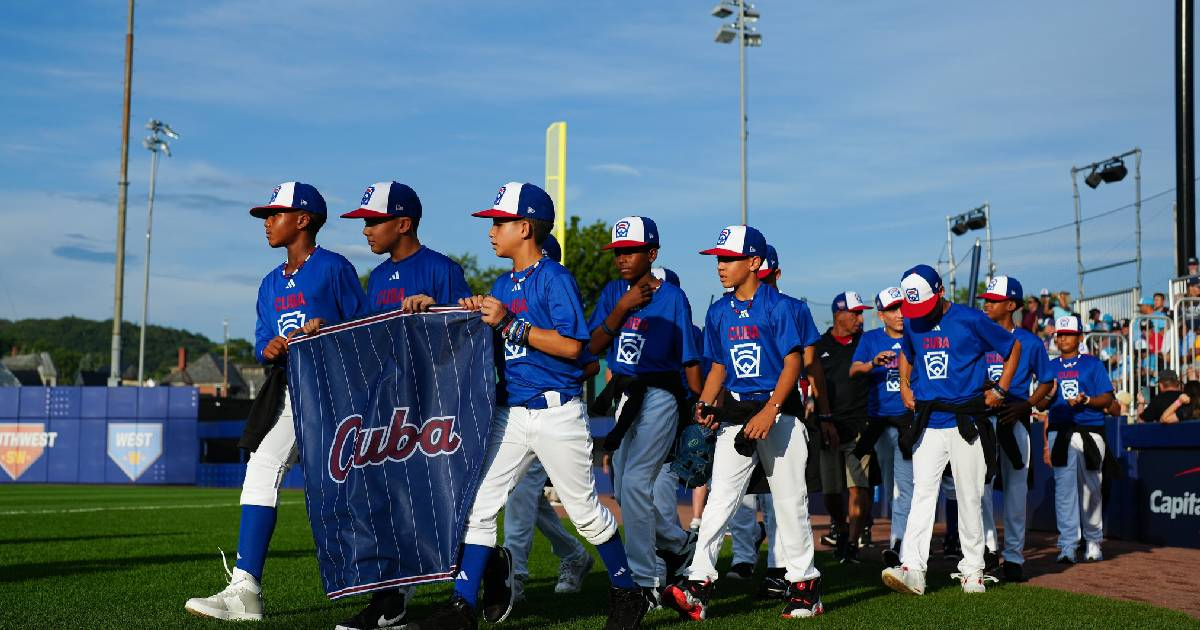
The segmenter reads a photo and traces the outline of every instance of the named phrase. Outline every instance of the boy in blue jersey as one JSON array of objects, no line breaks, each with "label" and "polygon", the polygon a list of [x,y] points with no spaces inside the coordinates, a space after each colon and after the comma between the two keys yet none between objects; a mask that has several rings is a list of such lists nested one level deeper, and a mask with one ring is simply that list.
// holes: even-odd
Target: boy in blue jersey
[{"label": "boy in blue jersey", "polygon": [[1061,355],[1051,362],[1051,370],[1055,375],[1058,391],[1037,405],[1042,409],[1048,409],[1047,446],[1055,480],[1055,507],[1059,533],[1057,562],[1064,564],[1075,564],[1080,540],[1086,543],[1085,560],[1102,561],[1101,542],[1103,535],[1101,471],[1107,448],[1104,437],[1104,411],[1113,401],[1113,388],[1101,361],[1093,356],[1079,353],[1082,329],[1078,317],[1072,315],[1057,318],[1055,341]]},{"label": "boy in blue jersey", "polygon": [[[621,508],[628,557],[633,576],[650,605],[658,605],[659,583],[656,546],[657,526],[653,492],[654,483],[675,441],[680,415],[689,413],[688,395],[680,381],[680,371],[684,372],[690,390],[698,395],[700,388],[699,362],[700,352],[693,336],[690,302],[680,288],[654,277],[650,270],[659,253],[660,235],[653,219],[630,215],[613,223],[610,243],[602,248],[611,251],[620,277],[603,286],[589,324],[591,336],[587,351],[597,355],[605,351],[612,376],[591,409],[592,413],[607,413],[615,405],[616,425],[605,441],[605,448],[611,451],[615,496]],[[684,563],[694,541],[680,529],[671,537],[683,540],[683,547],[663,550],[669,566],[667,580]]]},{"label": "boy in blue jersey", "polygon": [[870,376],[867,403],[868,426],[854,455],[860,456],[873,447],[880,466],[882,492],[891,508],[889,546],[882,553],[885,568],[900,565],[899,551],[903,540],[912,498],[913,483],[912,452],[901,448],[900,436],[909,430],[913,415],[901,399],[899,366],[905,320],[900,308],[904,301],[899,287],[887,287],[876,296],[875,303],[882,326],[863,333],[853,356],[850,371],[852,377]]},{"label": "boy in blue jersey", "polygon": [[483,321],[496,329],[503,355],[496,413],[480,486],[467,520],[462,554],[452,599],[425,621],[408,625],[411,630],[463,630],[477,627],[476,608],[481,577],[496,544],[497,517],[515,483],[519,480],[535,457],[540,460],[578,532],[595,547],[607,568],[611,583],[608,628],[638,628],[648,605],[632,578],[614,516],[598,500],[592,466],[592,444],[586,408],[581,398],[582,367],[576,362],[589,338],[578,288],[569,270],[543,256],[540,245],[553,227],[554,207],[548,193],[530,183],[511,182],[500,188],[492,207],[473,215],[494,220],[489,235],[496,256],[512,259],[513,271],[498,277],[489,296],[474,296],[459,302],[464,308],[481,311]]},{"label": "boy in blue jersey", "polygon": [[[785,578],[790,584],[783,615],[789,618],[811,617],[822,613],[819,571],[815,568],[812,530],[808,513],[805,471],[809,435],[800,419],[784,410],[785,401],[796,394],[796,383],[803,369],[803,342],[797,330],[795,311],[777,290],[759,281],[757,273],[766,252],[766,241],[759,231],[743,224],[724,228],[715,246],[700,253],[717,256],[717,272],[723,286],[731,290],[711,305],[706,316],[704,353],[713,363],[694,413],[695,420],[716,430],[717,437],[710,491],[687,583],[670,586],[663,592],[663,604],[678,611],[684,619],[704,620],[717,576],[715,565],[726,525],[738,507],[757,462],[761,459],[772,491],[777,523],[776,555],[786,569]],[[713,409],[722,388],[728,392],[716,418]]]},{"label": "boy in blue jersey", "polygon": [[394,181],[376,183],[366,188],[358,208],[341,216],[345,218],[360,218],[365,219],[363,233],[373,253],[390,256],[373,269],[369,277],[367,291],[369,307],[374,313],[401,309],[410,312],[423,312],[435,304],[450,305],[470,295],[462,267],[450,258],[421,244],[417,234],[423,211],[420,199],[412,188],[404,184]]},{"label": "boy in blue jersey", "polygon": [[271,248],[286,248],[287,260],[265,276],[258,291],[255,354],[258,361],[274,369],[256,400],[239,446],[251,451],[241,495],[242,510],[235,569],[230,573],[230,584],[214,597],[189,599],[184,608],[194,615],[228,620],[261,620],[263,615],[261,580],[268,547],[275,526],[279,487],[289,467],[297,461],[296,439],[285,375],[288,339],[300,332],[315,330],[322,322],[335,323],[366,315],[366,301],[354,266],[342,256],[316,246],[316,237],[327,216],[326,202],[314,186],[299,182],[286,182],[274,188],[268,204],[250,209],[251,215],[264,221],[267,242]]},{"label": "boy in blue jersey", "polygon": [[987,375],[985,354],[992,350],[1006,358],[999,380],[1000,388],[1009,388],[1020,356],[1020,343],[978,310],[944,301],[941,278],[929,265],[917,265],[904,273],[900,288],[905,300],[900,307],[905,318],[899,368],[901,395],[906,407],[916,413],[905,443],[912,444],[914,485],[912,504],[900,552],[901,566],[886,568],[882,574],[883,583],[895,591],[920,595],[925,591],[925,573],[940,481],[947,462],[953,473],[958,504],[958,521],[963,553],[956,576],[966,593],[985,593],[984,554],[981,508],[984,485],[995,457],[994,433],[988,417],[1004,400],[994,389],[984,390]]},{"label": "boy in blue jersey", "polygon": [[[1036,335],[1015,325],[1015,313],[1023,305],[1023,288],[1015,277],[997,276],[990,279],[981,297],[984,301],[983,310],[988,317],[1014,336],[1020,344],[1020,358],[1009,389],[1010,396],[999,414],[990,418],[996,431],[999,455],[999,480],[1002,485],[1004,508],[1003,574],[1005,581],[1017,582],[1024,581],[1023,567],[1030,456],[1030,415],[1033,407],[1050,393],[1055,379],[1045,348]],[[985,545],[990,553],[1000,549],[994,513],[992,492],[985,492],[982,505]],[[996,382],[1002,373],[1004,360],[998,353],[990,352],[986,355],[988,379]],[[1034,388],[1034,378],[1039,384]]]}]

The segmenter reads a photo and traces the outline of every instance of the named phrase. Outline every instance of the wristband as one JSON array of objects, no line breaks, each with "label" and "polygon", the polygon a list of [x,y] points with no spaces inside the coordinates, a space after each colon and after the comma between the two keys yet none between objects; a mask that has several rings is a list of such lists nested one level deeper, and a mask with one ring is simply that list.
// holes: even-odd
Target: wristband
[{"label": "wristband", "polygon": [[617,337],[618,333],[610,328],[607,324],[606,321],[602,320],[601,325],[602,330],[611,337]]},{"label": "wristband", "polygon": [[517,318],[510,310],[501,320],[492,326],[495,330],[499,331],[503,335],[504,330]]},{"label": "wristband", "polygon": [[820,422],[829,422],[833,423],[834,419],[832,414],[817,414],[816,419]]}]

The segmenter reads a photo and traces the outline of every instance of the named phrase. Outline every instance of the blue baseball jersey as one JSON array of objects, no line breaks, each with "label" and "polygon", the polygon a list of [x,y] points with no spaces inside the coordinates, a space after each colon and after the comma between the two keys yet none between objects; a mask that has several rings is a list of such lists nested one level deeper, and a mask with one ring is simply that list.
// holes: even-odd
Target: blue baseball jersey
[{"label": "blue baseball jersey", "polygon": [[730,391],[742,394],[770,393],[775,387],[782,369],[784,357],[794,351],[802,350],[804,343],[797,329],[795,309],[792,303],[774,288],[763,282],[752,299],[747,301],[738,300],[732,292],[727,293],[710,306],[707,313],[705,327],[704,355],[715,364],[722,364],[726,369],[724,386]]},{"label": "blue baseball jersey", "polygon": [[821,334],[818,330],[808,305],[805,301],[794,298],[785,294],[781,294],[784,299],[790,304],[794,311],[796,319],[797,332],[801,339],[802,345],[806,347],[814,345],[819,339]]},{"label": "blue baseball jersey", "polygon": [[[576,281],[566,268],[548,258],[544,257],[535,264],[523,270],[503,274],[494,282],[491,294],[503,303],[514,315],[538,328],[556,330],[560,335],[587,343],[590,338]],[[577,361],[555,357],[530,347],[503,343],[504,365],[500,379],[509,406],[524,405],[542,393],[556,391],[565,397],[581,395],[582,367]]]},{"label": "blue baseball jersey", "polygon": [[[982,394],[982,387],[986,379],[986,352],[992,350],[1004,357],[1008,356],[1013,346],[1014,336],[989,319],[982,311],[953,303],[940,319],[930,323],[926,318],[913,319],[905,318],[905,327],[901,342],[901,350],[912,366],[913,377],[911,384],[916,399],[956,404],[965,402]],[[955,414],[947,412],[933,412],[927,425],[931,428],[950,428],[956,426]]]},{"label": "blue baseball jersey", "polygon": [[1073,407],[1068,404],[1067,400],[1082,394],[1092,397],[1114,391],[1102,362],[1092,355],[1080,354],[1070,359],[1057,358],[1050,362],[1051,370],[1058,382],[1058,389],[1048,410],[1050,426],[1067,423],[1089,426],[1101,426],[1104,422],[1104,412],[1098,409],[1081,406]]},{"label": "blue baseball jersey", "polygon": [[[628,315],[610,345],[606,355],[608,367],[613,373],[628,376],[659,372],[675,372],[681,370],[683,366],[700,360],[700,351],[692,333],[692,321],[690,304],[682,290],[664,281],[653,294],[649,302]],[[630,283],[622,278],[608,282],[601,292],[589,325],[590,331],[599,328],[621,298],[629,289]]]},{"label": "blue baseball jersey", "polygon": [[265,276],[260,285],[257,302],[257,318],[255,334],[255,357],[261,363],[266,363],[262,352],[273,337],[284,336],[315,318],[321,318],[328,326],[368,314],[367,303],[356,270],[348,260],[339,254],[316,247],[305,262],[290,276],[284,274],[286,263],[275,268]]},{"label": "blue baseball jersey", "polygon": [[870,364],[879,353],[885,351],[892,351],[896,353],[892,360],[883,366],[873,366],[868,375],[871,384],[867,402],[867,412],[870,417],[896,416],[903,415],[909,410],[904,406],[900,393],[899,360],[902,345],[901,338],[892,338],[881,328],[863,332],[851,362],[861,362]]},{"label": "blue baseball jersey", "polygon": [[423,294],[433,298],[436,304],[457,304],[458,300],[470,296],[470,290],[466,282],[463,270],[458,263],[446,256],[422,245],[415,253],[399,261],[394,261],[389,257],[373,269],[368,280],[367,294],[371,312],[381,312],[399,309],[406,297]]},{"label": "blue baseball jersey", "polygon": [[[1035,378],[1040,383],[1047,383],[1055,378],[1046,349],[1040,338],[1024,329],[1016,328],[1013,333],[1015,339],[1020,342],[1020,358],[1008,391],[1014,395],[1028,397],[1032,392],[1032,383]],[[998,383],[1003,371],[1005,358],[993,351],[987,353],[987,379]]]}]

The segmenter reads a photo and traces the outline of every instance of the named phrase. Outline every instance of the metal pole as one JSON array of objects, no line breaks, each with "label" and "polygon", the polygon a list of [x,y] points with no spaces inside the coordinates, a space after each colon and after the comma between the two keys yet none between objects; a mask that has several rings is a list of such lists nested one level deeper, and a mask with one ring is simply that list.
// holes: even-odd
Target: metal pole
[{"label": "metal pole", "polygon": [[1084,299],[1084,281],[1083,283],[1084,271],[1081,250],[1081,235],[1080,222],[1081,218],[1080,197],[1077,182],[1077,169],[1072,168],[1071,172],[1074,200],[1075,245],[1077,264],[1077,283],[1078,299]]},{"label": "metal pole", "polygon": [[1142,233],[1141,210],[1142,195],[1141,192],[1141,180],[1140,169],[1142,156],[1142,152],[1140,148],[1135,148],[1135,182],[1136,198],[1135,203],[1136,229],[1135,233],[1137,290],[1139,299],[1142,293],[1142,252],[1141,241]]},{"label": "metal pole", "polygon": [[1193,0],[1176,0],[1175,26],[1176,34],[1175,68],[1176,168],[1178,211],[1176,217],[1176,259],[1178,276],[1187,275],[1187,259],[1196,255],[1195,182],[1194,107],[1194,87]]},{"label": "metal pole", "polygon": [[138,385],[144,385],[144,371],[145,343],[148,307],[148,294],[150,278],[150,263],[153,207],[154,202],[157,165],[159,150],[156,148],[152,149],[151,171],[148,196],[148,204],[145,245],[143,299],[140,328],[138,366]]},{"label": "metal pole", "polygon": [[223,397],[228,397],[228,386],[229,388],[228,373],[229,362],[228,327],[229,323],[228,319],[223,319],[224,339],[223,343],[224,347],[223,379],[222,394]]},{"label": "metal pole", "polygon": [[956,289],[956,261],[953,249],[952,218],[951,216],[947,216],[947,234],[948,264],[950,292],[950,301],[953,303]]},{"label": "metal pole", "polygon": [[973,307],[975,303],[977,293],[980,267],[981,247],[980,240],[976,237],[973,247],[972,252],[970,272],[970,283],[968,291],[967,305]]},{"label": "metal pole", "polygon": [[741,223],[746,226],[748,220],[747,201],[747,124],[746,91],[745,79],[746,73],[745,5],[745,0],[738,0],[737,6],[738,10],[739,85],[740,123],[740,161],[741,183]]},{"label": "metal pole", "polygon": [[134,0],[129,0],[127,31],[125,45],[124,92],[119,186],[118,193],[117,226],[115,257],[114,309],[108,386],[120,386],[121,335],[125,252],[125,227],[128,181],[128,150],[130,115],[134,19]]},{"label": "metal pole", "polygon": [[983,206],[985,217],[985,231],[987,246],[988,277],[989,279],[995,276],[995,266],[993,256],[993,251],[991,230],[990,207],[990,203],[986,200]]}]

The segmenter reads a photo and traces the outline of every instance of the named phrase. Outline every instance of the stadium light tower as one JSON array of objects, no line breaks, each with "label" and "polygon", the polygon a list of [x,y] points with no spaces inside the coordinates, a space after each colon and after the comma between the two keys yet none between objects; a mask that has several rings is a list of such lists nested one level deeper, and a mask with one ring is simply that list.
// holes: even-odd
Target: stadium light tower
[{"label": "stadium light tower", "polygon": [[993,277],[995,272],[995,266],[993,261],[990,214],[990,203],[985,201],[982,205],[960,214],[947,216],[947,245],[949,261],[950,288],[951,302],[955,294],[957,262],[954,257],[953,246],[953,236],[961,236],[970,231],[981,229],[985,229],[985,239],[987,246],[987,273],[989,278]]},{"label": "stadium light tower", "polygon": [[[1140,297],[1142,286],[1141,222],[1141,181],[1140,170],[1142,151],[1136,147],[1121,154],[1080,167],[1072,167],[1071,171],[1074,201],[1076,258],[1077,258],[1077,287],[1079,300],[1084,297],[1084,278],[1086,274],[1134,263],[1136,270],[1136,291]],[[1103,183],[1115,183],[1124,179],[1129,172],[1123,160],[1131,156],[1135,157],[1135,258],[1116,262],[1089,269],[1084,269],[1081,251],[1081,205],[1077,174],[1084,171],[1089,171],[1083,180],[1089,188],[1096,189]]]},{"label": "stadium light tower", "polygon": [[750,47],[761,47],[763,42],[762,36],[756,29],[747,25],[759,21],[760,14],[753,4],[746,4],[745,0],[723,0],[711,10],[711,14],[718,19],[725,19],[733,15],[737,16],[736,22],[722,25],[714,38],[717,43],[727,44],[738,42],[739,55],[740,161],[741,185],[741,224],[747,224],[747,118],[746,95],[746,65],[745,48]]},{"label": "stadium light tower", "polygon": [[145,247],[143,299],[140,328],[138,367],[138,385],[145,386],[144,373],[145,345],[148,305],[148,294],[150,275],[150,263],[152,223],[158,156],[160,151],[171,157],[169,144],[160,134],[170,139],[178,139],[179,135],[167,124],[156,119],[151,119],[146,126],[152,134],[144,139],[143,144],[152,154],[150,180],[148,192],[148,205]]}]

